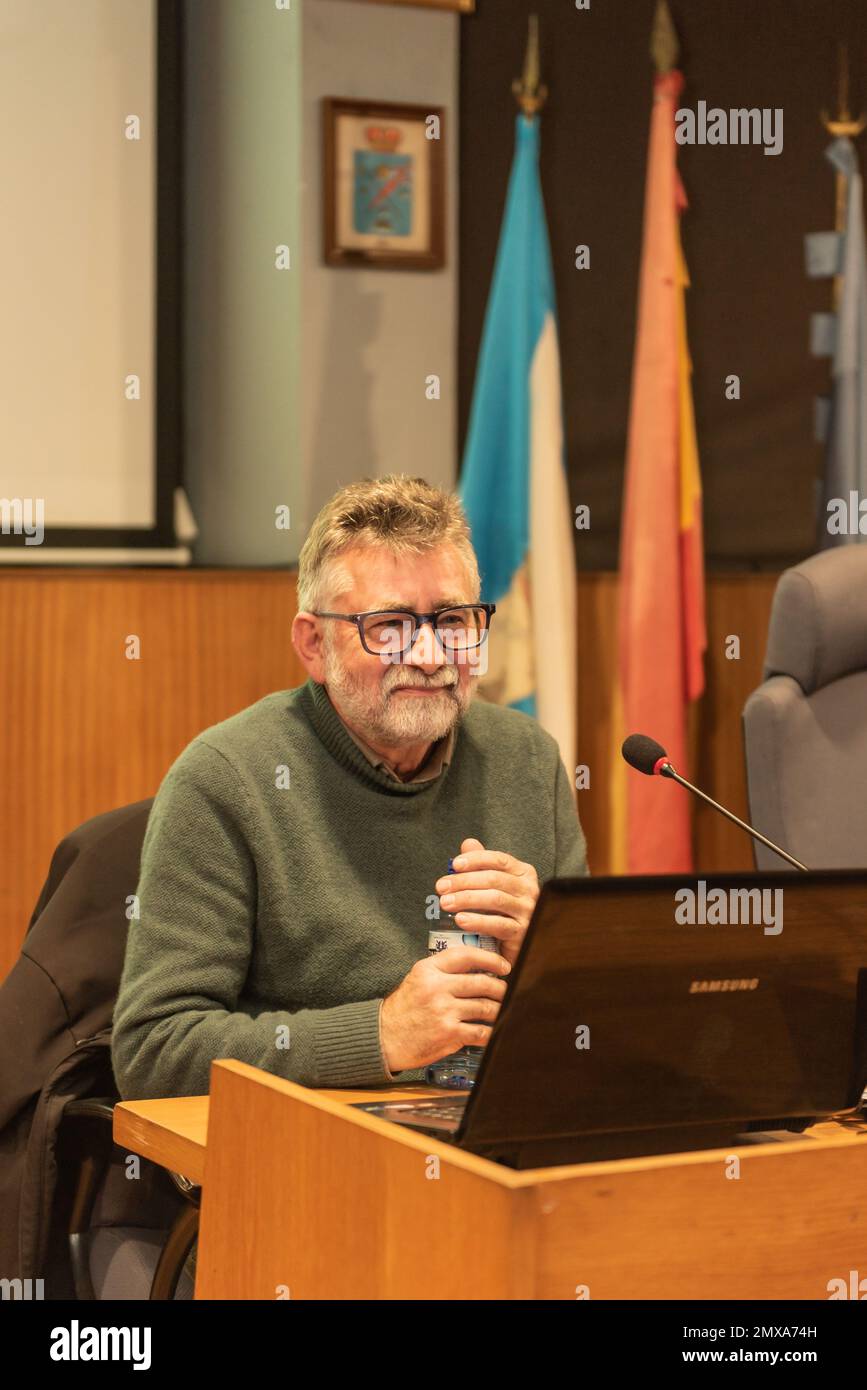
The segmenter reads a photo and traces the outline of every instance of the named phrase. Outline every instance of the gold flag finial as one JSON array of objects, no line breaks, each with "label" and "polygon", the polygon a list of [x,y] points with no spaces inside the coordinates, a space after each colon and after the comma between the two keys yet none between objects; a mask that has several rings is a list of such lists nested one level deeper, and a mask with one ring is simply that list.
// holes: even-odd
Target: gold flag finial
[{"label": "gold flag finial", "polygon": [[679,43],[667,2],[667,0],[658,0],[651,35],[650,52],[658,74],[665,74],[676,67],[679,54]]},{"label": "gold flag finial", "polygon": [[530,14],[528,22],[528,37],[522,78],[513,80],[512,91],[525,116],[529,119],[533,118],[545,103],[548,93],[547,88],[539,82],[540,70],[538,21],[537,14]]},{"label": "gold flag finial", "polygon": [[[848,52],[842,41],[838,46],[838,111],[836,119],[832,119],[824,108],[821,112],[821,120],[827,131],[836,138],[854,138],[860,135],[867,125],[867,118],[863,113],[856,119],[852,119],[849,104],[849,75]],[[847,214],[847,176],[838,167],[835,179],[835,229],[839,234],[845,229]],[[839,307],[842,290],[842,274],[836,274],[833,284],[833,306],[835,310]]]},{"label": "gold flag finial", "polygon": [[849,73],[848,54],[846,46],[841,42],[838,46],[839,59],[838,78],[838,113],[836,119],[832,119],[824,108],[821,112],[822,122],[829,133],[837,137],[858,137],[867,125],[867,117],[863,113],[856,119],[852,118],[849,106]]}]

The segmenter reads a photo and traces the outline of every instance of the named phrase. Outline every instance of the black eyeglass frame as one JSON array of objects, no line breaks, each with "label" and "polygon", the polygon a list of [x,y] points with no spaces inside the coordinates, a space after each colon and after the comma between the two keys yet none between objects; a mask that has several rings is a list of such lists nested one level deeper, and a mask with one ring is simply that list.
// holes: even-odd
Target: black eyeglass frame
[{"label": "black eyeglass frame", "polygon": [[311,610],[314,616],[355,623],[363,649],[370,655],[383,657],[383,650],[373,651],[366,643],[363,628],[363,619],[379,616],[389,616],[413,618],[414,626],[410,639],[401,651],[387,653],[392,657],[405,655],[411,651],[421,627],[426,623],[430,623],[442,651],[447,655],[455,655],[444,646],[436,619],[447,613],[459,612],[464,609],[483,610],[486,615],[486,624],[479,641],[459,650],[466,651],[475,650],[482,646],[488,635],[492,618],[496,610],[496,603],[470,603],[450,606],[428,613],[420,614],[410,610],[395,608],[348,614]]}]

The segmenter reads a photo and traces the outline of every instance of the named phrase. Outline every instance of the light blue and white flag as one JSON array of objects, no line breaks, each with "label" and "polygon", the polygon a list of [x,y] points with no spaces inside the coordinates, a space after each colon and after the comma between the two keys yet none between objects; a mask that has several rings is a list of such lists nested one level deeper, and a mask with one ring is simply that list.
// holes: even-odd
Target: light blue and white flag
[{"label": "light blue and white flag", "polygon": [[564,462],[560,369],[553,275],[539,172],[539,122],[517,115],[516,146],[482,338],[459,491],[469,521],[482,576],[482,601],[497,603],[487,655],[488,671],[480,679],[480,695],[533,715],[556,740],[573,782],[577,731],[577,603],[572,521]]},{"label": "light blue and white flag", "polygon": [[[857,525],[860,501],[867,499],[867,261],[865,257],[863,183],[853,142],[840,136],[827,148],[826,156],[846,181],[846,218],[843,232],[814,234],[806,238],[807,268],[811,276],[840,275],[840,295],[836,314],[814,314],[811,323],[811,344],[814,354],[832,356],[832,395],[816,402],[816,434],[827,450],[819,524],[821,546],[866,539]],[[855,524],[843,528],[834,523],[842,512],[854,519]]]}]

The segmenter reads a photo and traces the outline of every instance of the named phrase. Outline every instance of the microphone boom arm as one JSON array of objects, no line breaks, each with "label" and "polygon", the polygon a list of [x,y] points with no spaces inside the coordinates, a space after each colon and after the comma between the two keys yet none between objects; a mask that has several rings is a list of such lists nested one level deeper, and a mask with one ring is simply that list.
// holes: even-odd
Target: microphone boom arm
[{"label": "microphone boom arm", "polygon": [[712,798],[678,774],[672,764],[666,760],[659,768],[659,775],[670,778],[712,807],[795,868],[801,871],[809,872],[808,867],[789,854]]}]

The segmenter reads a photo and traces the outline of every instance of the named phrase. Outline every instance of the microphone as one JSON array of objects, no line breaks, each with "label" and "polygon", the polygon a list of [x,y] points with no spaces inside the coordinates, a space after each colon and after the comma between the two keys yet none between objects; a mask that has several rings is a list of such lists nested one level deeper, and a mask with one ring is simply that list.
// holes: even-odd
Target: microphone
[{"label": "microphone", "polygon": [[644,734],[632,734],[626,738],[622,746],[622,756],[631,767],[645,775],[658,775],[672,779],[741,828],[766,847],[797,869],[809,873],[807,866],[803,864],[677,773],[664,748],[655,740]]}]

